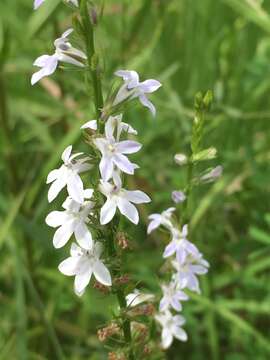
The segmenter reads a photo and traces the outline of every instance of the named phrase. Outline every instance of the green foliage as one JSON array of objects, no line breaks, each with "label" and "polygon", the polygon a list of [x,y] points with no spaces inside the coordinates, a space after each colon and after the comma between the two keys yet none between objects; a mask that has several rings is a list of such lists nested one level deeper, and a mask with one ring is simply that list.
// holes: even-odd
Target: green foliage
[{"label": "green foliage", "polygon": [[[95,3],[99,17],[97,57],[103,84],[110,92],[114,70],[122,68],[137,70],[143,78],[158,78],[164,86],[152,99],[157,108],[157,118],[153,120],[144,108],[130,108],[127,120],[138,130],[139,139],[144,145],[139,158],[133,158],[141,166],[129,187],[139,187],[151,195],[153,202],[141,209],[142,222],[136,227],[124,221],[122,227],[133,234],[133,251],[127,254],[126,271],[143,287],[158,291],[157,271],[162,263],[161,252],[166,237],[158,234],[146,238],[147,215],[170,206],[170,190],[184,188],[188,169],[174,165],[173,155],[180,152],[189,153],[193,120],[199,110],[208,110],[209,98],[202,95],[196,99],[197,111],[193,111],[193,98],[196,93],[212,89],[214,97],[210,111],[204,117],[204,139],[193,144],[197,169],[206,165],[199,160],[207,158],[210,166],[219,163],[224,167],[224,175],[217,183],[196,188],[189,206],[193,240],[200,248],[211,265],[209,274],[205,277],[201,296],[194,296],[185,307],[184,314],[187,318],[186,330],[191,338],[186,344],[175,342],[166,357],[171,360],[182,359],[202,360],[206,358],[232,360],[253,359],[266,360],[270,357],[269,318],[270,223],[269,219],[270,171],[270,112],[269,105],[270,73],[269,2],[250,0],[166,0],[109,0]],[[113,296],[105,295],[90,287],[81,300],[74,295],[72,280],[58,273],[57,266],[65,256],[52,248],[52,231],[44,223],[45,215],[57,205],[47,205],[46,173],[58,165],[61,151],[72,142],[78,150],[87,151],[87,146],[78,142],[81,124],[95,116],[94,98],[90,102],[81,72],[60,70],[40,85],[30,87],[33,60],[40,55],[53,51],[53,41],[72,21],[71,11],[55,0],[49,0],[34,14],[31,0],[0,1],[0,58],[0,111],[0,248],[1,254],[0,277],[0,359],[58,359],[64,353],[67,359],[106,359],[106,352],[96,336],[97,327],[105,323],[117,309]],[[216,159],[208,158],[213,146],[217,151]],[[64,199],[59,199],[58,208]]]}]

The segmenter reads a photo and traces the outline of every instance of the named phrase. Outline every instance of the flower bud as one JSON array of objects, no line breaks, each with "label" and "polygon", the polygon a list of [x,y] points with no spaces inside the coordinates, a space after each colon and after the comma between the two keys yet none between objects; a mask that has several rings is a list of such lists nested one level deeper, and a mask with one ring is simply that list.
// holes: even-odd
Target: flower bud
[{"label": "flower bud", "polygon": [[99,341],[103,342],[113,335],[118,334],[120,333],[120,329],[118,325],[115,323],[113,323],[109,325],[108,326],[98,330],[97,334]]},{"label": "flower bud", "polygon": [[210,182],[214,181],[220,177],[222,177],[221,176],[223,172],[223,167],[220,165],[214,168],[209,172],[201,177],[200,180],[207,183]]},{"label": "flower bud", "polygon": [[179,165],[183,165],[187,164],[188,160],[187,156],[185,154],[179,153],[180,154],[176,154],[174,157],[175,162]]},{"label": "flower bud", "polygon": [[185,196],[184,192],[180,191],[173,191],[171,195],[172,199],[176,204],[184,202],[186,199],[186,194]]}]

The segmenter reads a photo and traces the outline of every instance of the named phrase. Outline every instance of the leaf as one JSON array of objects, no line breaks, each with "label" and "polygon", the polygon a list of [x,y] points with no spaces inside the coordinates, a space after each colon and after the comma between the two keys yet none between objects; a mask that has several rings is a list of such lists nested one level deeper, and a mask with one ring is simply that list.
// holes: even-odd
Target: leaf
[{"label": "leaf", "polygon": [[54,13],[57,9],[61,1],[62,0],[46,0],[38,10],[39,11],[34,11],[32,15],[29,20],[27,33],[29,38],[33,38],[36,34],[45,24]]}]

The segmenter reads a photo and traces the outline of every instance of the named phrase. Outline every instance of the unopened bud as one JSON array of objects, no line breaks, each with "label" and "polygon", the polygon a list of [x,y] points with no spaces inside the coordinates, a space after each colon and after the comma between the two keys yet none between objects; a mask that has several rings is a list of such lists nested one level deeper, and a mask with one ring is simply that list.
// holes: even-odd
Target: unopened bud
[{"label": "unopened bud", "polygon": [[126,248],[127,250],[130,246],[129,247],[129,242],[125,233],[123,232],[118,232],[116,236],[116,240],[119,247],[125,250]]},{"label": "unopened bud", "polygon": [[184,202],[186,199],[186,194],[185,196],[184,192],[180,191],[173,191],[171,195],[172,199],[176,204]]},{"label": "unopened bud", "polygon": [[117,285],[122,285],[127,284],[130,280],[130,276],[126,274],[126,275],[121,276],[115,279],[114,280],[114,284]]},{"label": "unopened bud", "polygon": [[179,165],[183,165],[187,164],[188,160],[187,156],[184,154],[178,153],[180,154],[176,154],[174,157],[175,162]]},{"label": "unopened bud", "polygon": [[96,10],[93,6],[90,11],[91,22],[93,25],[97,25],[98,23],[98,15]]},{"label": "unopened bud", "polygon": [[113,323],[108,326],[98,330],[97,334],[99,341],[103,342],[113,335],[118,334],[120,333],[120,329],[118,325],[115,323]]},{"label": "unopened bud", "polygon": [[155,308],[153,304],[143,304],[145,305],[140,305],[136,307],[135,307],[128,311],[128,315],[132,317],[135,316],[143,316],[141,315],[148,316],[152,316],[155,312]]},{"label": "unopened bud", "polygon": [[114,352],[110,352],[108,355],[108,360],[126,360],[126,358],[124,354],[118,354]]},{"label": "unopened bud", "polygon": [[204,182],[210,182],[214,181],[220,177],[222,177],[221,176],[223,172],[223,167],[220,165],[213,169],[208,173],[204,175],[199,179]]}]

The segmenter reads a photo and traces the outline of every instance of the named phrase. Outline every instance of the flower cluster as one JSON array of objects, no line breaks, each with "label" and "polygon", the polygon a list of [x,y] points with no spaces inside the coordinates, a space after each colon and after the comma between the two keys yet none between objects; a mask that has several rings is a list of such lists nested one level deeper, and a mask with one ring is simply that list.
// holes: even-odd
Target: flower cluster
[{"label": "flower cluster", "polygon": [[[141,144],[132,140],[122,140],[121,138],[128,135],[137,133],[132,127],[122,121],[122,114],[107,118],[104,134],[97,133],[97,123],[94,119],[83,125],[82,129],[90,129],[96,132],[92,137],[93,146],[100,153],[99,170],[101,177],[96,189],[85,189],[80,174],[94,169],[90,163],[92,159],[81,153],[72,154],[72,146],[67,146],[62,155],[63,164],[57,169],[52,170],[47,177],[47,182],[50,186],[48,193],[48,201],[52,202],[65,187],[69,195],[62,205],[64,211],[52,211],[45,220],[48,225],[57,229],[53,238],[53,244],[55,248],[61,248],[67,243],[73,234],[77,242],[71,245],[71,256],[59,265],[59,269],[64,275],[75,276],[75,291],[77,295],[82,295],[91,278],[92,274],[102,285],[111,286],[112,282],[109,271],[100,258],[102,251],[102,244],[94,241],[89,227],[95,228],[96,219],[102,225],[108,224],[114,217],[118,209],[120,213],[133,223],[138,225],[139,219],[139,214],[134,204],[147,203],[151,201],[148,195],[139,190],[128,190],[122,187],[122,173],[133,174],[138,167],[128,159],[127,155],[135,153],[141,149]],[[106,199],[105,203],[101,206],[93,200],[95,191],[103,194]]]},{"label": "flower cluster", "polygon": [[[138,165],[130,161],[128,155],[136,153],[141,149],[142,145],[136,141],[127,139],[129,135],[137,135],[137,131],[130,125],[122,121],[122,114],[109,116],[102,111],[102,119],[88,121],[80,128],[85,131],[91,131],[91,139],[90,144],[96,154],[100,154],[98,164],[95,159],[80,153],[72,153],[72,144],[63,151],[62,158],[63,164],[57,169],[52,170],[47,177],[47,182],[50,186],[48,193],[48,201],[52,202],[65,187],[68,195],[62,206],[64,211],[52,211],[46,218],[46,223],[50,226],[57,229],[53,237],[53,244],[55,248],[60,248],[66,245],[74,233],[76,242],[71,244],[70,257],[59,264],[59,269],[64,275],[75,276],[74,289],[76,294],[82,296],[93,275],[100,284],[111,287],[112,283],[110,272],[100,257],[103,250],[103,245],[101,241],[95,241],[96,224],[105,225],[111,221],[118,211],[135,225],[140,221],[138,211],[134,204],[147,203],[151,201],[148,195],[139,190],[132,191],[123,188],[123,174],[133,175]],[[104,109],[109,109],[109,114],[115,114],[119,105],[136,98],[155,115],[155,108],[146,95],[155,91],[162,85],[156,80],[139,81],[139,76],[136,71],[119,70],[115,74],[124,80],[114,98],[104,105]],[[68,63],[86,69],[85,62],[87,58],[84,52],[72,46],[68,38],[74,30],[69,28],[62,36],[54,41],[55,51],[53,55],[42,55],[35,60],[34,65],[42,68],[31,77],[32,86],[42,79],[54,73],[59,61]],[[100,179],[95,182],[94,188],[85,189],[80,174],[94,170],[95,166],[99,165]],[[33,8],[37,9],[45,0],[35,0]],[[67,2],[78,8],[78,0],[67,0]],[[98,193],[102,193],[105,202],[100,203]],[[106,246],[106,238],[102,241]],[[98,125],[102,122],[102,126]]]},{"label": "flower cluster", "polygon": [[180,229],[172,215],[176,208],[170,208],[159,214],[153,214],[149,216],[150,222],[148,228],[149,233],[161,226],[168,230],[171,238],[169,244],[164,248],[163,257],[169,259],[172,271],[170,282],[161,285],[163,295],[159,304],[159,312],[155,317],[162,327],[162,346],[165,350],[171,345],[174,337],[182,341],[187,341],[187,335],[182,326],[185,322],[185,318],[181,315],[174,315],[173,312],[180,312],[182,309],[182,302],[189,299],[188,295],[183,291],[187,289],[194,292],[200,293],[199,281],[197,276],[207,273],[209,265],[207,261],[203,259],[203,256],[195,245],[188,240],[188,225],[186,224]]}]

